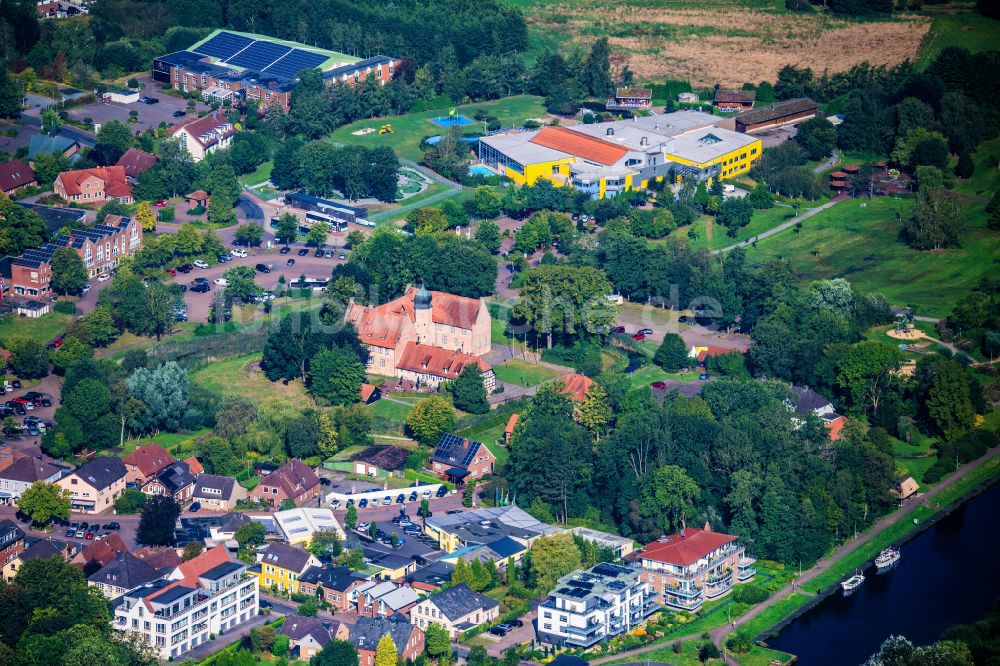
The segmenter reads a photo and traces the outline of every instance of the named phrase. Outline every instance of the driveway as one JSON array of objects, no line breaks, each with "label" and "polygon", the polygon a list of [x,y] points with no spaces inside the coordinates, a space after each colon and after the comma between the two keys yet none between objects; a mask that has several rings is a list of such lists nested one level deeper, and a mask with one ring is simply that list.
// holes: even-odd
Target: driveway
[{"label": "driveway", "polygon": [[[169,125],[183,122],[186,117],[176,118],[173,115],[175,111],[187,111],[187,100],[164,94],[150,87],[141,90],[141,95],[160,100],[158,104],[145,104],[141,102],[126,104],[115,102],[104,103],[98,102],[68,110],[69,117],[82,123],[87,117],[96,124],[104,124],[113,120],[127,122],[131,111],[138,111],[138,122],[132,127],[133,131],[157,128],[161,122]],[[211,108],[202,103],[198,103],[197,110],[207,110]]]},{"label": "driveway", "polygon": [[481,635],[492,643],[486,647],[488,655],[500,658],[509,647],[533,642],[536,638],[534,623],[537,616],[537,607],[520,618],[523,623],[522,627],[515,627],[502,637],[495,636],[487,632]]}]

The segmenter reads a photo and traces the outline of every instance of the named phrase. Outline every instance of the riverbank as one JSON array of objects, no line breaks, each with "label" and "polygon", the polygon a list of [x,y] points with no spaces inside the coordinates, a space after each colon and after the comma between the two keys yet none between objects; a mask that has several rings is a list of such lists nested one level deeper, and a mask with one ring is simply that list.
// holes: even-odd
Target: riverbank
[{"label": "riverbank", "polygon": [[[800,588],[808,590],[816,589],[818,595],[810,596],[789,590],[772,598],[735,622],[734,626],[753,636],[756,643],[766,646],[766,639],[775,635],[783,628],[839,590],[839,583],[856,569],[869,567],[879,552],[887,546],[903,544],[915,538],[947,516],[963,503],[978,495],[1000,480],[1000,449],[994,449],[978,460],[970,463],[947,478],[934,488],[918,503],[900,513],[892,514],[893,521],[847,552],[821,572],[815,568],[802,577]],[[725,627],[713,633],[713,638],[720,646],[733,628]],[[851,544],[846,544],[837,550],[848,548]]]}]

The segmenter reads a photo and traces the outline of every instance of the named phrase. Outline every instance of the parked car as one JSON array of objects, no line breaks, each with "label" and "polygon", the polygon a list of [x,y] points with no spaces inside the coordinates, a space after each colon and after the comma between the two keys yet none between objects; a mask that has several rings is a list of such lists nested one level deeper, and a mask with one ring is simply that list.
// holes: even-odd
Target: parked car
[{"label": "parked car", "polygon": [[[407,541],[405,537],[397,535],[397,541],[395,546],[393,546],[394,549],[398,549],[402,547]],[[389,542],[391,545],[391,536]]]},{"label": "parked car", "polygon": [[339,508],[341,505],[341,501],[337,499],[336,499],[331,502],[331,508],[335,510]]},{"label": "parked car", "polygon": [[324,251],[321,249],[317,249],[314,254],[315,257],[322,258],[324,255]]},{"label": "parked car", "polygon": [[327,250],[325,253],[325,258],[331,259],[332,257],[333,259],[334,254],[332,250]]},{"label": "parked car", "polygon": [[82,295],[86,295],[91,290],[92,286],[89,282],[85,283],[82,289]]},{"label": "parked car", "polygon": [[666,389],[666,383],[663,381],[655,381],[650,383],[650,387],[654,389],[658,389],[662,390]]},{"label": "parked car", "polygon": [[235,257],[244,258],[248,256],[247,250],[240,248],[236,248],[231,251],[231,254]]},{"label": "parked car", "polygon": [[356,529],[361,532],[366,532],[368,531],[370,527],[370,523],[368,522],[361,522],[356,525]]},{"label": "parked car", "polygon": [[405,495],[401,493],[396,497],[396,503],[400,503],[400,504],[404,503],[405,499]]},{"label": "parked car", "polygon": [[118,531],[122,526],[117,522],[113,521],[104,526],[105,531],[106,530]]},{"label": "parked car", "polygon": [[41,400],[41,406],[44,407],[48,407],[52,406],[52,402],[50,398],[48,397],[42,397]]},{"label": "parked car", "polygon": [[74,535],[77,538],[83,538],[86,533],[87,535],[87,530],[84,528],[80,528],[78,529],[77,529]]},{"label": "parked car", "polygon": [[189,273],[194,269],[193,265],[189,263],[185,263],[177,267],[177,271],[181,273]]},{"label": "parked car", "polygon": [[271,266],[263,263],[259,263],[255,265],[255,270],[262,273],[271,273]]},{"label": "parked car", "polygon": [[523,621],[519,619],[511,619],[513,620],[508,620],[505,624],[509,625],[511,627],[519,627],[517,628],[523,627]]},{"label": "parked car", "polygon": [[168,203],[164,200],[158,200],[153,203],[153,206],[158,207],[165,207]]},{"label": "parked car", "polygon": [[105,273],[98,276],[97,281],[102,283],[107,281],[109,280],[111,276],[110,275]]},{"label": "parked car", "polygon": [[447,487],[442,485],[438,489],[436,493],[437,498],[443,497],[447,494],[448,490],[447,491]]},{"label": "parked car", "polygon": [[463,513],[464,509],[453,509],[446,512],[446,515],[451,515],[461,513]]},{"label": "parked car", "polygon": [[227,254],[220,254],[217,258],[220,263],[224,263],[228,262],[232,260],[231,256]]},{"label": "parked car", "polygon": [[184,117],[187,115],[185,110],[177,110],[172,113],[174,118],[179,118]]},{"label": "parked car", "polygon": [[346,254],[342,253],[340,253],[338,258],[341,260],[345,260],[346,258]]},{"label": "parked car", "polygon": [[625,327],[623,326],[616,326],[611,329],[611,333],[614,334],[624,334],[625,332]]},{"label": "parked car", "polygon": [[22,387],[21,381],[18,379],[13,379],[12,381],[11,379],[11,384],[14,388],[15,389],[21,389]]},{"label": "parked car", "polygon": [[216,285],[224,287],[228,286],[229,282],[228,279],[220,277],[221,278],[218,278],[213,281]]},{"label": "parked car", "polygon": [[631,339],[635,341],[642,341],[646,338],[645,334],[639,333],[637,332],[631,336]]},{"label": "parked car", "polygon": [[643,328],[638,330],[638,333],[645,335],[651,335],[653,334],[653,330],[648,328]]},{"label": "parked car", "polygon": [[287,266],[294,266],[295,264],[295,259],[293,258],[289,258],[286,263]]},{"label": "parked car", "polygon": [[368,501],[366,498],[362,498],[359,502],[358,504],[359,508],[363,508],[367,507],[368,503]]},{"label": "parked car", "polygon": [[201,503],[197,501],[195,501],[190,506],[188,511],[193,513],[199,511],[201,508]]},{"label": "parked car", "polygon": [[207,262],[199,259],[200,260],[195,260],[193,263],[194,266],[201,269],[205,269],[209,268],[209,266]]},{"label": "parked car", "polygon": [[159,99],[153,97],[145,96],[140,98],[140,102],[149,105],[159,104]]},{"label": "parked car", "polygon": [[279,252],[281,254],[287,254],[291,252],[291,248],[290,247],[286,245],[281,248]]},{"label": "parked car", "polygon": [[498,625],[499,626],[494,627],[489,630],[489,633],[496,636],[501,637],[505,636],[508,632],[508,629],[502,626]]},{"label": "parked car", "polygon": [[72,527],[69,528],[65,530],[65,536],[71,538],[75,536],[75,534],[76,530]]},{"label": "parked car", "polygon": [[320,484],[324,486],[328,486],[332,485],[332,481],[328,478],[324,477],[322,477],[318,480],[320,480]]},{"label": "parked car", "polygon": [[206,282],[193,282],[189,290],[196,293],[205,293],[210,291],[210,284]]},{"label": "parked car", "polygon": [[707,373],[700,373],[698,377],[699,380],[707,380],[711,378],[711,375]]},{"label": "parked car", "polygon": [[308,255],[308,248],[303,247],[298,250],[297,253],[298,256],[304,256]]},{"label": "parked car", "polygon": [[388,506],[392,504],[392,498],[388,496],[386,496],[383,500],[382,502],[383,506]]},{"label": "parked car", "polygon": [[418,496],[417,492],[413,490],[409,496],[408,501],[412,502],[417,500]]}]

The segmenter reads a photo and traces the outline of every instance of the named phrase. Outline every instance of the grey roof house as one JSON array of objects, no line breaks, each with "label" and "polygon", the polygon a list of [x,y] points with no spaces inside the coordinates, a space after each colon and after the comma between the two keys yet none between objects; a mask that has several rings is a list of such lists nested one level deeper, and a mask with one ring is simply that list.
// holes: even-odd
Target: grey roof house
[{"label": "grey roof house", "polygon": [[485,595],[475,592],[464,583],[444,589],[440,592],[417,603],[411,611],[411,617],[418,627],[424,628],[435,622],[447,629],[454,640],[459,634],[482,624],[491,622],[497,618],[499,613],[499,602]]}]

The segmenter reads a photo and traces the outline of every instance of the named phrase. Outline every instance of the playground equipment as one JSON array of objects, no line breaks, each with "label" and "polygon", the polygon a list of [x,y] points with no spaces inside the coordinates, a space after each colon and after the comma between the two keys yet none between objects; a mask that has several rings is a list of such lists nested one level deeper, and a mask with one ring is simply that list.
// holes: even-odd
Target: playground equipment
[{"label": "playground equipment", "polygon": [[381,135],[392,134],[394,130],[391,124],[385,124],[377,131]]}]

